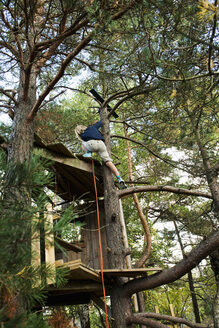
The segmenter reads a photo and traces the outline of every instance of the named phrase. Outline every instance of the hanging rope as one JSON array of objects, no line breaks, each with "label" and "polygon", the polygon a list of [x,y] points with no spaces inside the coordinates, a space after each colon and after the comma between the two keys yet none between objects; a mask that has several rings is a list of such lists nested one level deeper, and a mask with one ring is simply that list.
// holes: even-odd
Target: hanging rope
[{"label": "hanging rope", "polygon": [[106,295],[105,288],[103,272],[103,257],[102,250],[101,233],[100,222],[99,207],[97,189],[95,175],[95,173],[94,162],[92,158],[92,167],[94,184],[96,201],[97,216],[98,228],[99,243],[100,255],[100,259],[101,275],[103,291],[105,308],[106,320],[106,327],[109,328],[109,324],[108,320],[107,309]]}]

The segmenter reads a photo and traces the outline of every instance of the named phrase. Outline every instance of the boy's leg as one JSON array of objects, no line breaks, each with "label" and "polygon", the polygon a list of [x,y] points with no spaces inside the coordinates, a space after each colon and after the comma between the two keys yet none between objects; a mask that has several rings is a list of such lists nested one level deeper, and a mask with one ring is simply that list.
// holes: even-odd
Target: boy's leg
[{"label": "boy's leg", "polygon": [[111,161],[107,161],[105,164],[109,167],[113,174],[116,176],[121,187],[121,189],[127,188],[127,187],[124,181],[121,177],[116,167]]}]

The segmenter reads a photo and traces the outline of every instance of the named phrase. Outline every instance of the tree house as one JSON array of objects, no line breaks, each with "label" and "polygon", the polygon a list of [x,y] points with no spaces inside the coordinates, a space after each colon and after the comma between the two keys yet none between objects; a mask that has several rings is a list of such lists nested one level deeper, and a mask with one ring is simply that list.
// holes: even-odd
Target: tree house
[{"label": "tree house", "polygon": [[[53,233],[45,239],[45,249],[40,244],[40,237],[35,235],[32,242],[32,249],[35,255],[34,260],[37,265],[42,261],[42,253],[45,253],[45,260],[54,270],[54,277],[47,280],[48,286],[48,296],[46,304],[51,306],[80,304],[87,303],[92,299],[100,305],[101,300],[98,298],[103,296],[103,292],[100,271],[100,256],[96,207],[94,184],[91,159],[86,159],[81,155],[71,153],[63,144],[47,144],[36,135],[35,138],[35,148],[40,150],[43,156],[53,161],[52,167],[55,173],[55,183],[53,189],[54,193],[59,196],[65,207],[72,202],[78,203],[78,214],[76,219],[84,224],[81,229],[81,242],[76,244],[62,239],[58,236],[54,236]],[[103,183],[102,165],[96,160],[94,160],[95,174],[99,200],[100,220],[104,271],[106,291],[109,295],[110,281],[114,276],[133,277],[147,275],[149,271],[161,271],[160,268],[131,269],[130,266],[124,269],[110,268],[108,263],[106,226],[104,216]],[[55,276],[56,267],[68,267],[68,283],[63,287],[57,287]],[[58,218],[50,203],[47,209],[47,224],[53,226]],[[65,249],[65,253],[55,248],[55,242]]]}]

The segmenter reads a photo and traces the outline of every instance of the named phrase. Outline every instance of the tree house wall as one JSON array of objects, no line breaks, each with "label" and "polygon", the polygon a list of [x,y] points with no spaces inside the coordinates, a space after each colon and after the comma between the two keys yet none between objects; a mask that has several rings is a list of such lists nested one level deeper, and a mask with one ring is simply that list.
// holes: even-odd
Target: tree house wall
[{"label": "tree house wall", "polygon": [[[67,251],[67,256],[62,253],[57,252],[56,256],[56,260],[61,259],[65,262],[72,261],[77,259],[81,259],[82,263],[94,269],[100,269],[100,253],[99,240],[98,227],[96,207],[96,203],[93,203],[92,207],[89,207],[89,213],[79,218],[80,222],[85,223],[81,229],[81,238],[82,242],[79,245],[82,251],[81,252]],[[104,268],[109,268],[108,264],[107,251],[107,246],[106,229],[104,213],[104,206],[103,201],[100,201],[99,204],[101,240],[102,244],[103,262]]]}]

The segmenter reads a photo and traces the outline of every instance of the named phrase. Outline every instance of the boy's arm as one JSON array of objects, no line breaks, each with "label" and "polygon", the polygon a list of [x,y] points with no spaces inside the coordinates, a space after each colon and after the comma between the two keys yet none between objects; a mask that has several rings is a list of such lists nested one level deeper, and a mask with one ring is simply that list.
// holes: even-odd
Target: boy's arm
[{"label": "boy's arm", "polygon": [[103,126],[101,125],[103,125],[101,121],[97,121],[92,125],[98,129],[101,127]]}]

